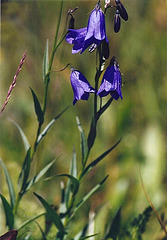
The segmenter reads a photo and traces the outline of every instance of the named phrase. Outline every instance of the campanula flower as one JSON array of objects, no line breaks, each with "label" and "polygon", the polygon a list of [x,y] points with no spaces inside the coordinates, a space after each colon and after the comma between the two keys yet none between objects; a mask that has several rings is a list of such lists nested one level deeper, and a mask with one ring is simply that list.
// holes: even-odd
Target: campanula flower
[{"label": "campanula flower", "polygon": [[87,28],[85,27],[86,28],[76,29],[78,30],[73,29],[69,29],[68,32],[67,36],[66,37],[66,41],[70,44],[74,44],[72,51],[73,54],[76,53],[80,52],[83,48],[83,44],[85,37],[87,33]]},{"label": "campanula flower", "polygon": [[111,60],[110,64],[107,68],[103,76],[102,82],[98,91],[97,94],[98,95],[101,97],[107,96],[109,94],[116,100],[118,100],[120,96],[121,100],[122,98],[121,87],[122,83],[120,69],[119,71],[119,66],[116,60],[115,61],[115,57],[114,56]]},{"label": "campanula flower", "polygon": [[110,43],[109,42],[106,35],[105,18],[104,14],[101,8],[100,3],[97,3],[95,7],[91,13],[89,18],[87,27],[75,30],[73,29],[68,29],[68,32],[66,37],[66,41],[69,43],[74,45],[72,51],[72,53],[78,53],[78,52],[82,53],[90,46],[91,46],[89,50],[91,52],[92,52],[96,49],[98,45],[102,43],[103,39],[104,41],[105,39],[106,43]]},{"label": "campanula flower", "polygon": [[89,83],[83,74],[77,70],[76,70],[73,68],[71,68],[71,74],[70,78],[72,87],[73,89],[74,95],[73,106],[78,100],[82,99],[83,100],[88,100],[89,96],[89,93],[94,93],[95,91],[94,89]]},{"label": "campanula flower", "polygon": [[95,7],[91,13],[88,22],[87,29],[87,33],[83,43],[83,48],[81,52],[81,53],[87,49],[90,45],[94,44],[98,46],[104,39],[108,44],[109,42],[106,35],[105,18],[103,11],[102,11],[100,3],[97,3]]}]

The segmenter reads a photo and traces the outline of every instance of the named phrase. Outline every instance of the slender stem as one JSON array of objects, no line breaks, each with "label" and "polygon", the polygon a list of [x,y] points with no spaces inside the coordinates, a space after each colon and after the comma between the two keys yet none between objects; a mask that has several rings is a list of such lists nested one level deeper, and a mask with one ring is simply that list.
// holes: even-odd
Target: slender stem
[{"label": "slender stem", "polygon": [[13,211],[13,215],[16,215],[19,203],[21,199],[21,198],[20,194],[18,194],[16,200]]}]

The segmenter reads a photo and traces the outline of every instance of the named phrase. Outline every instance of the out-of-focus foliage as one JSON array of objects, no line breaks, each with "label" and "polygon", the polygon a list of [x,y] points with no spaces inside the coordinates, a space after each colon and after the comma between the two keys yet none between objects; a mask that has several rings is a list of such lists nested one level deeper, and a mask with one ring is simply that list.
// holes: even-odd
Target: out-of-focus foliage
[{"label": "out-of-focus foliage", "polygon": [[[122,141],[112,153],[86,178],[86,182],[81,189],[81,196],[85,193],[86,189],[90,189],[107,174],[110,175],[102,190],[94,195],[88,203],[82,207],[83,220],[76,218],[76,231],[85,225],[86,218],[90,209],[97,212],[97,226],[102,225],[98,218],[104,212],[110,212],[112,220],[121,205],[122,207],[122,223],[125,227],[147,207],[148,203],[144,195],[139,176],[139,167],[148,194],[160,214],[167,211],[167,153],[166,148],[167,134],[167,67],[167,2],[163,0],[123,0],[129,15],[128,23],[123,22],[119,34],[114,33],[113,26],[113,13],[108,9],[106,19],[107,32],[110,43],[110,51],[111,57],[115,55],[119,63],[123,76],[123,100],[114,101],[99,122],[96,143],[91,155],[92,160],[96,159],[100,154],[109,148],[122,137]],[[49,39],[49,50],[53,44],[60,2],[56,1],[9,1],[2,2],[1,31],[1,55],[0,59],[1,69],[0,96],[0,105],[2,106],[23,52],[26,50],[27,56],[26,61],[18,78],[17,85],[7,106],[0,119],[0,154],[14,180],[15,189],[17,185],[15,180],[20,172],[21,164],[24,159],[24,147],[17,129],[7,118],[11,118],[21,126],[28,138],[29,142],[33,143],[35,139],[34,133],[37,127],[34,119],[36,119],[30,87],[34,88],[41,101],[43,92],[42,61],[47,39]],[[76,116],[78,116],[87,135],[91,120],[92,98],[90,97],[89,103],[80,101],[75,106],[70,108],[55,124],[41,144],[37,153],[32,175],[52,160],[60,156],[53,168],[48,171],[48,176],[67,172],[72,156],[73,146],[75,146],[78,164],[81,163],[79,140],[80,136],[77,127]],[[47,123],[67,106],[72,103],[73,95],[70,83],[70,68],[60,72],[52,72],[47,107]],[[95,53],[90,54],[87,50],[83,54],[71,55],[71,46],[64,41],[61,48],[57,51],[52,70],[59,70],[69,63],[84,74],[92,85],[93,83],[96,63],[95,58]],[[69,8],[80,8],[74,13],[75,19],[75,28],[86,26],[89,14],[95,5],[96,1],[65,1],[63,8],[63,17],[61,21],[60,36],[64,28],[67,13]],[[57,179],[52,181],[39,183],[35,188],[56,205],[60,200],[60,189]],[[31,190],[21,205],[20,216],[20,223],[35,214],[42,211]],[[162,239],[160,227],[153,213],[142,239]],[[8,197],[3,173],[0,170],[0,191]],[[4,233],[4,220],[3,217],[0,221],[0,232]],[[35,224],[30,227],[35,230]],[[101,226],[104,232],[105,226]],[[97,235],[95,239],[101,239]]]}]

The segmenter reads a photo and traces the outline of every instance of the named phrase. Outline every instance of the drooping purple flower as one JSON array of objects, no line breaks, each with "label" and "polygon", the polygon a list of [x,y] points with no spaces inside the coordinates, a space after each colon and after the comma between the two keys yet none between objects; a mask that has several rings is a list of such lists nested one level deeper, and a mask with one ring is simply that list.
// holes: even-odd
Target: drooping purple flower
[{"label": "drooping purple flower", "polygon": [[81,53],[85,51],[90,45],[94,44],[98,46],[104,39],[108,44],[109,42],[106,35],[105,18],[103,11],[102,11],[100,3],[97,3],[95,7],[91,13],[88,22],[87,29],[87,33],[83,43],[83,48],[81,52]]},{"label": "drooping purple flower", "polygon": [[73,44],[74,45],[72,51],[73,54],[76,53],[80,52],[83,48],[83,44],[85,37],[87,33],[87,27],[79,29],[76,30],[74,29],[69,29],[66,37],[66,40],[69,44]]},{"label": "drooping purple flower", "polygon": [[73,89],[74,95],[73,106],[78,100],[82,99],[83,100],[88,100],[89,96],[89,93],[94,93],[95,91],[94,89],[89,83],[83,74],[77,70],[76,70],[73,68],[71,68],[71,74],[70,78],[72,87]]},{"label": "drooping purple flower", "polygon": [[104,14],[101,8],[100,3],[97,3],[95,7],[91,13],[89,18],[87,27],[75,30],[73,29],[68,29],[68,32],[66,37],[66,41],[69,43],[74,45],[72,51],[72,53],[78,53],[78,52],[82,53],[90,46],[91,46],[89,50],[91,52],[93,52],[102,41],[105,40],[108,44],[109,42],[106,35],[105,18]]},{"label": "drooping purple flower", "polygon": [[98,91],[97,94],[98,95],[101,97],[107,96],[109,94],[116,100],[118,100],[120,96],[121,100],[123,98],[122,95],[121,89],[122,83],[121,74],[119,68],[119,66],[116,60],[114,56],[111,60],[110,64],[107,68],[103,76],[102,82]]}]

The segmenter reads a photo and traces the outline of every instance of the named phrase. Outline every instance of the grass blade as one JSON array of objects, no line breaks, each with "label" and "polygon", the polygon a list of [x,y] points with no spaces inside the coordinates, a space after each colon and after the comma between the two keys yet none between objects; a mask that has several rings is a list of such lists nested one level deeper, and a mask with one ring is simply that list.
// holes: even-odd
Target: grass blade
[{"label": "grass blade", "polygon": [[38,145],[47,133],[55,121],[69,108],[69,106],[67,107],[59,114],[52,120],[49,122],[49,123],[42,132],[39,136],[37,140],[37,145]]},{"label": "grass blade", "polygon": [[32,93],[34,103],[35,113],[36,113],[39,124],[40,124],[41,126],[44,121],[44,117],[40,104],[38,99],[35,93],[32,89],[33,88],[30,88]]},{"label": "grass blade", "polygon": [[62,233],[66,232],[64,230],[64,227],[61,221],[61,219],[59,215],[57,213],[42,197],[35,193],[34,194],[39,200],[42,204],[46,210],[48,215],[55,225],[60,232]]},{"label": "grass blade", "polygon": [[78,117],[76,117],[78,128],[80,132],[81,138],[81,144],[82,158],[82,163],[83,167],[85,164],[84,159],[85,161],[85,157],[86,155],[88,150],[87,145],[87,143],[84,132],[81,125]]},{"label": "grass blade", "polygon": [[20,189],[20,193],[22,196],[25,192],[25,188],[29,175],[30,170],[31,156],[31,148],[29,148],[29,150],[27,152],[22,168],[21,172],[18,179],[18,189]]},{"label": "grass blade", "polygon": [[105,157],[120,143],[121,139],[117,142],[117,143],[101,155],[87,166],[84,170],[81,176],[82,177],[85,175],[95,166]]},{"label": "grass blade", "polygon": [[23,228],[29,224],[42,216],[43,216],[47,213],[42,213],[38,215],[29,219],[26,221],[19,227],[16,229],[19,231]]},{"label": "grass blade", "polygon": [[9,204],[8,202],[2,194],[0,194],[0,195],[4,208],[6,220],[6,225],[9,227],[10,231],[13,227],[14,223],[14,217],[13,213],[12,208]]},{"label": "grass blade", "polygon": [[27,192],[34,184],[38,182],[43,175],[48,171],[55,162],[57,159],[54,159],[53,161],[48,164],[35,176],[29,181],[26,183],[25,190],[23,191]]},{"label": "grass blade", "polygon": [[[73,149],[73,156],[71,162],[70,171],[70,175],[71,175],[75,178],[77,178],[77,169],[76,154],[75,149]],[[65,202],[67,207],[68,207],[70,195],[71,189],[71,180],[69,179],[67,183],[66,189],[65,192]]]},{"label": "grass blade", "polygon": [[91,190],[88,194],[84,196],[82,200],[77,204],[72,213],[71,218],[73,217],[78,210],[89,198],[91,196],[97,191],[106,180],[108,178],[108,174],[104,179]]},{"label": "grass blade", "polygon": [[28,140],[23,131],[19,125],[20,124],[18,124],[13,120],[9,118],[7,119],[14,124],[17,128],[19,131],[23,141],[24,145],[24,147],[26,151],[27,152],[30,147],[29,141]]},{"label": "grass blade", "polygon": [[7,169],[1,158],[0,157],[0,162],[3,168],[5,174],[6,180],[8,187],[8,189],[10,197],[10,201],[12,209],[13,209],[13,208],[15,204],[16,199],[15,197],[15,193],[12,181],[9,174]]},{"label": "grass blade", "polygon": [[48,72],[49,68],[49,52],[48,54],[49,50],[49,41],[47,38],[45,52],[44,51],[43,65],[43,79],[45,83],[45,78]]}]

